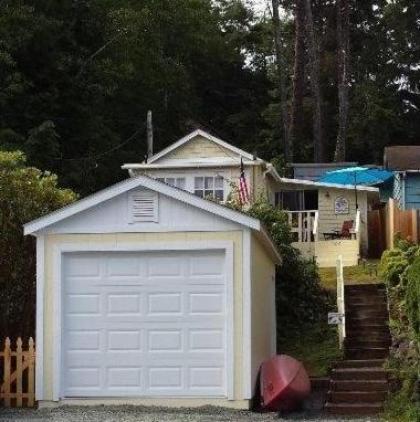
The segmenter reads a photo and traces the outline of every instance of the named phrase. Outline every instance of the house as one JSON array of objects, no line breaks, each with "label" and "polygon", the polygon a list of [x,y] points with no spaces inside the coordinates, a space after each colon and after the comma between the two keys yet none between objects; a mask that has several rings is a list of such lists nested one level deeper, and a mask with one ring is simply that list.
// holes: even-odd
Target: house
[{"label": "house", "polygon": [[389,170],[394,172],[393,197],[397,202],[400,209],[420,209],[420,146],[391,146],[384,149],[384,167]]},{"label": "house", "polygon": [[[273,204],[287,210],[296,246],[306,257],[315,257],[321,267],[334,267],[338,254],[343,256],[344,265],[356,265],[360,255],[366,255],[368,247],[367,213],[371,206],[379,200],[379,190],[373,187],[321,183],[316,181],[281,177],[273,166],[264,160],[234,146],[202,130],[196,130],[150,157],[146,162],[122,165],[132,176],[144,174],[202,197],[210,196],[221,202],[227,201],[235,192],[240,174],[240,165],[242,160],[245,175],[251,195],[255,199],[264,196]],[[352,221],[352,230],[345,239],[336,234],[342,230],[344,223]],[[356,191],[358,206],[356,210]]]},{"label": "house", "polygon": [[238,408],[249,408],[261,362],[276,352],[275,285],[275,265],[280,263],[281,257],[259,221],[245,214],[144,175],[138,175],[24,225],[24,234],[36,236],[37,248],[37,299],[36,332],[37,336],[36,395],[41,407],[56,404],[80,404],[119,403],[182,406],[217,405]]}]

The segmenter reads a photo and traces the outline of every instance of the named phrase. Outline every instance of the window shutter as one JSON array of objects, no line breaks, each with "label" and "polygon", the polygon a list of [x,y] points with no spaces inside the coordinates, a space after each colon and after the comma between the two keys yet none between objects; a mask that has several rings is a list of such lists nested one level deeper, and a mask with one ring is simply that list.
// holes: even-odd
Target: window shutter
[{"label": "window shutter", "polygon": [[158,193],[151,191],[139,191],[137,192],[133,192],[130,196],[129,201],[130,207],[129,205],[130,221],[131,223],[144,222],[158,222]]}]

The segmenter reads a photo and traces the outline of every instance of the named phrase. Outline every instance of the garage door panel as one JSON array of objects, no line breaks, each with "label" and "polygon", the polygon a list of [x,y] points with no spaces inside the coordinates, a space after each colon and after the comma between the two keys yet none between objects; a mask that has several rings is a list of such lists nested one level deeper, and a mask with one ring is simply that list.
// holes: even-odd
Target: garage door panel
[{"label": "garage door panel", "polygon": [[219,251],[187,252],[131,253],[93,253],[69,255],[63,264],[64,274],[64,393],[66,397],[87,396],[190,396],[205,395],[224,396],[226,392],[226,288],[224,254]]}]

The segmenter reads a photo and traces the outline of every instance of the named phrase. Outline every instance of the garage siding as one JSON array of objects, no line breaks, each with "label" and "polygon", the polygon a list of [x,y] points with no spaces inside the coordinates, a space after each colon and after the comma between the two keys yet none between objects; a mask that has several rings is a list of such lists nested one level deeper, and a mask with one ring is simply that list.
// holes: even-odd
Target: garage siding
[{"label": "garage siding", "polygon": [[252,367],[252,391],[255,391],[256,382],[259,369],[262,362],[274,354],[276,349],[275,338],[276,321],[275,314],[275,266],[265,251],[258,239],[253,235],[251,246],[251,293],[252,325],[251,329],[252,345],[251,363]]},{"label": "garage siding", "polygon": [[75,234],[47,235],[45,247],[46,254],[45,259],[44,310],[44,356],[43,360],[44,370],[44,401],[53,400],[54,357],[53,344],[54,310],[53,284],[54,264],[54,251],[57,246],[65,244],[89,244],[89,246],[108,244],[117,245],[134,243],[139,244],[160,243],[170,250],[170,242],[184,242],[188,245],[188,242],[223,241],[232,241],[234,249],[233,253],[234,267],[233,271],[234,307],[234,396],[234,400],[242,400],[243,383],[242,328],[243,324],[242,315],[242,304],[243,300],[242,289],[242,231],[229,231],[225,232],[184,232],[162,233],[128,233],[106,234]]}]

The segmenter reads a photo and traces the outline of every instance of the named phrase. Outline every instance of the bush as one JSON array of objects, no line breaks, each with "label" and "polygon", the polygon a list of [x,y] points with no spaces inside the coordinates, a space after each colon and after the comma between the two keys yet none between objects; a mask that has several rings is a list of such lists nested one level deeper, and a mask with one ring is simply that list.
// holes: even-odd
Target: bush
[{"label": "bush", "polygon": [[405,300],[407,311],[407,313],[411,328],[418,342],[420,342],[420,257],[416,257],[413,263],[409,268],[407,274],[408,281],[407,283],[405,295]]},{"label": "bush", "polygon": [[327,292],[322,289],[318,272],[318,268],[314,260],[310,260],[303,258],[299,251],[291,245],[292,239],[287,214],[278,208],[274,207],[265,200],[261,199],[253,204],[247,213],[252,216],[259,219],[265,226],[280,251],[282,258],[282,263],[276,271],[276,295],[278,338],[280,343],[284,338],[298,334],[300,330],[317,322],[326,320],[329,304],[329,298]]},{"label": "bush", "polygon": [[0,151],[0,225],[1,229],[0,244],[0,337],[15,335],[26,337],[34,335],[35,303],[35,242],[33,237],[29,236],[24,237],[22,225],[27,222],[65,205],[74,200],[76,196],[72,191],[58,188],[57,183],[57,177],[48,173],[44,173],[35,168],[25,166],[26,160],[24,154],[18,151],[14,152],[8,152]]}]

